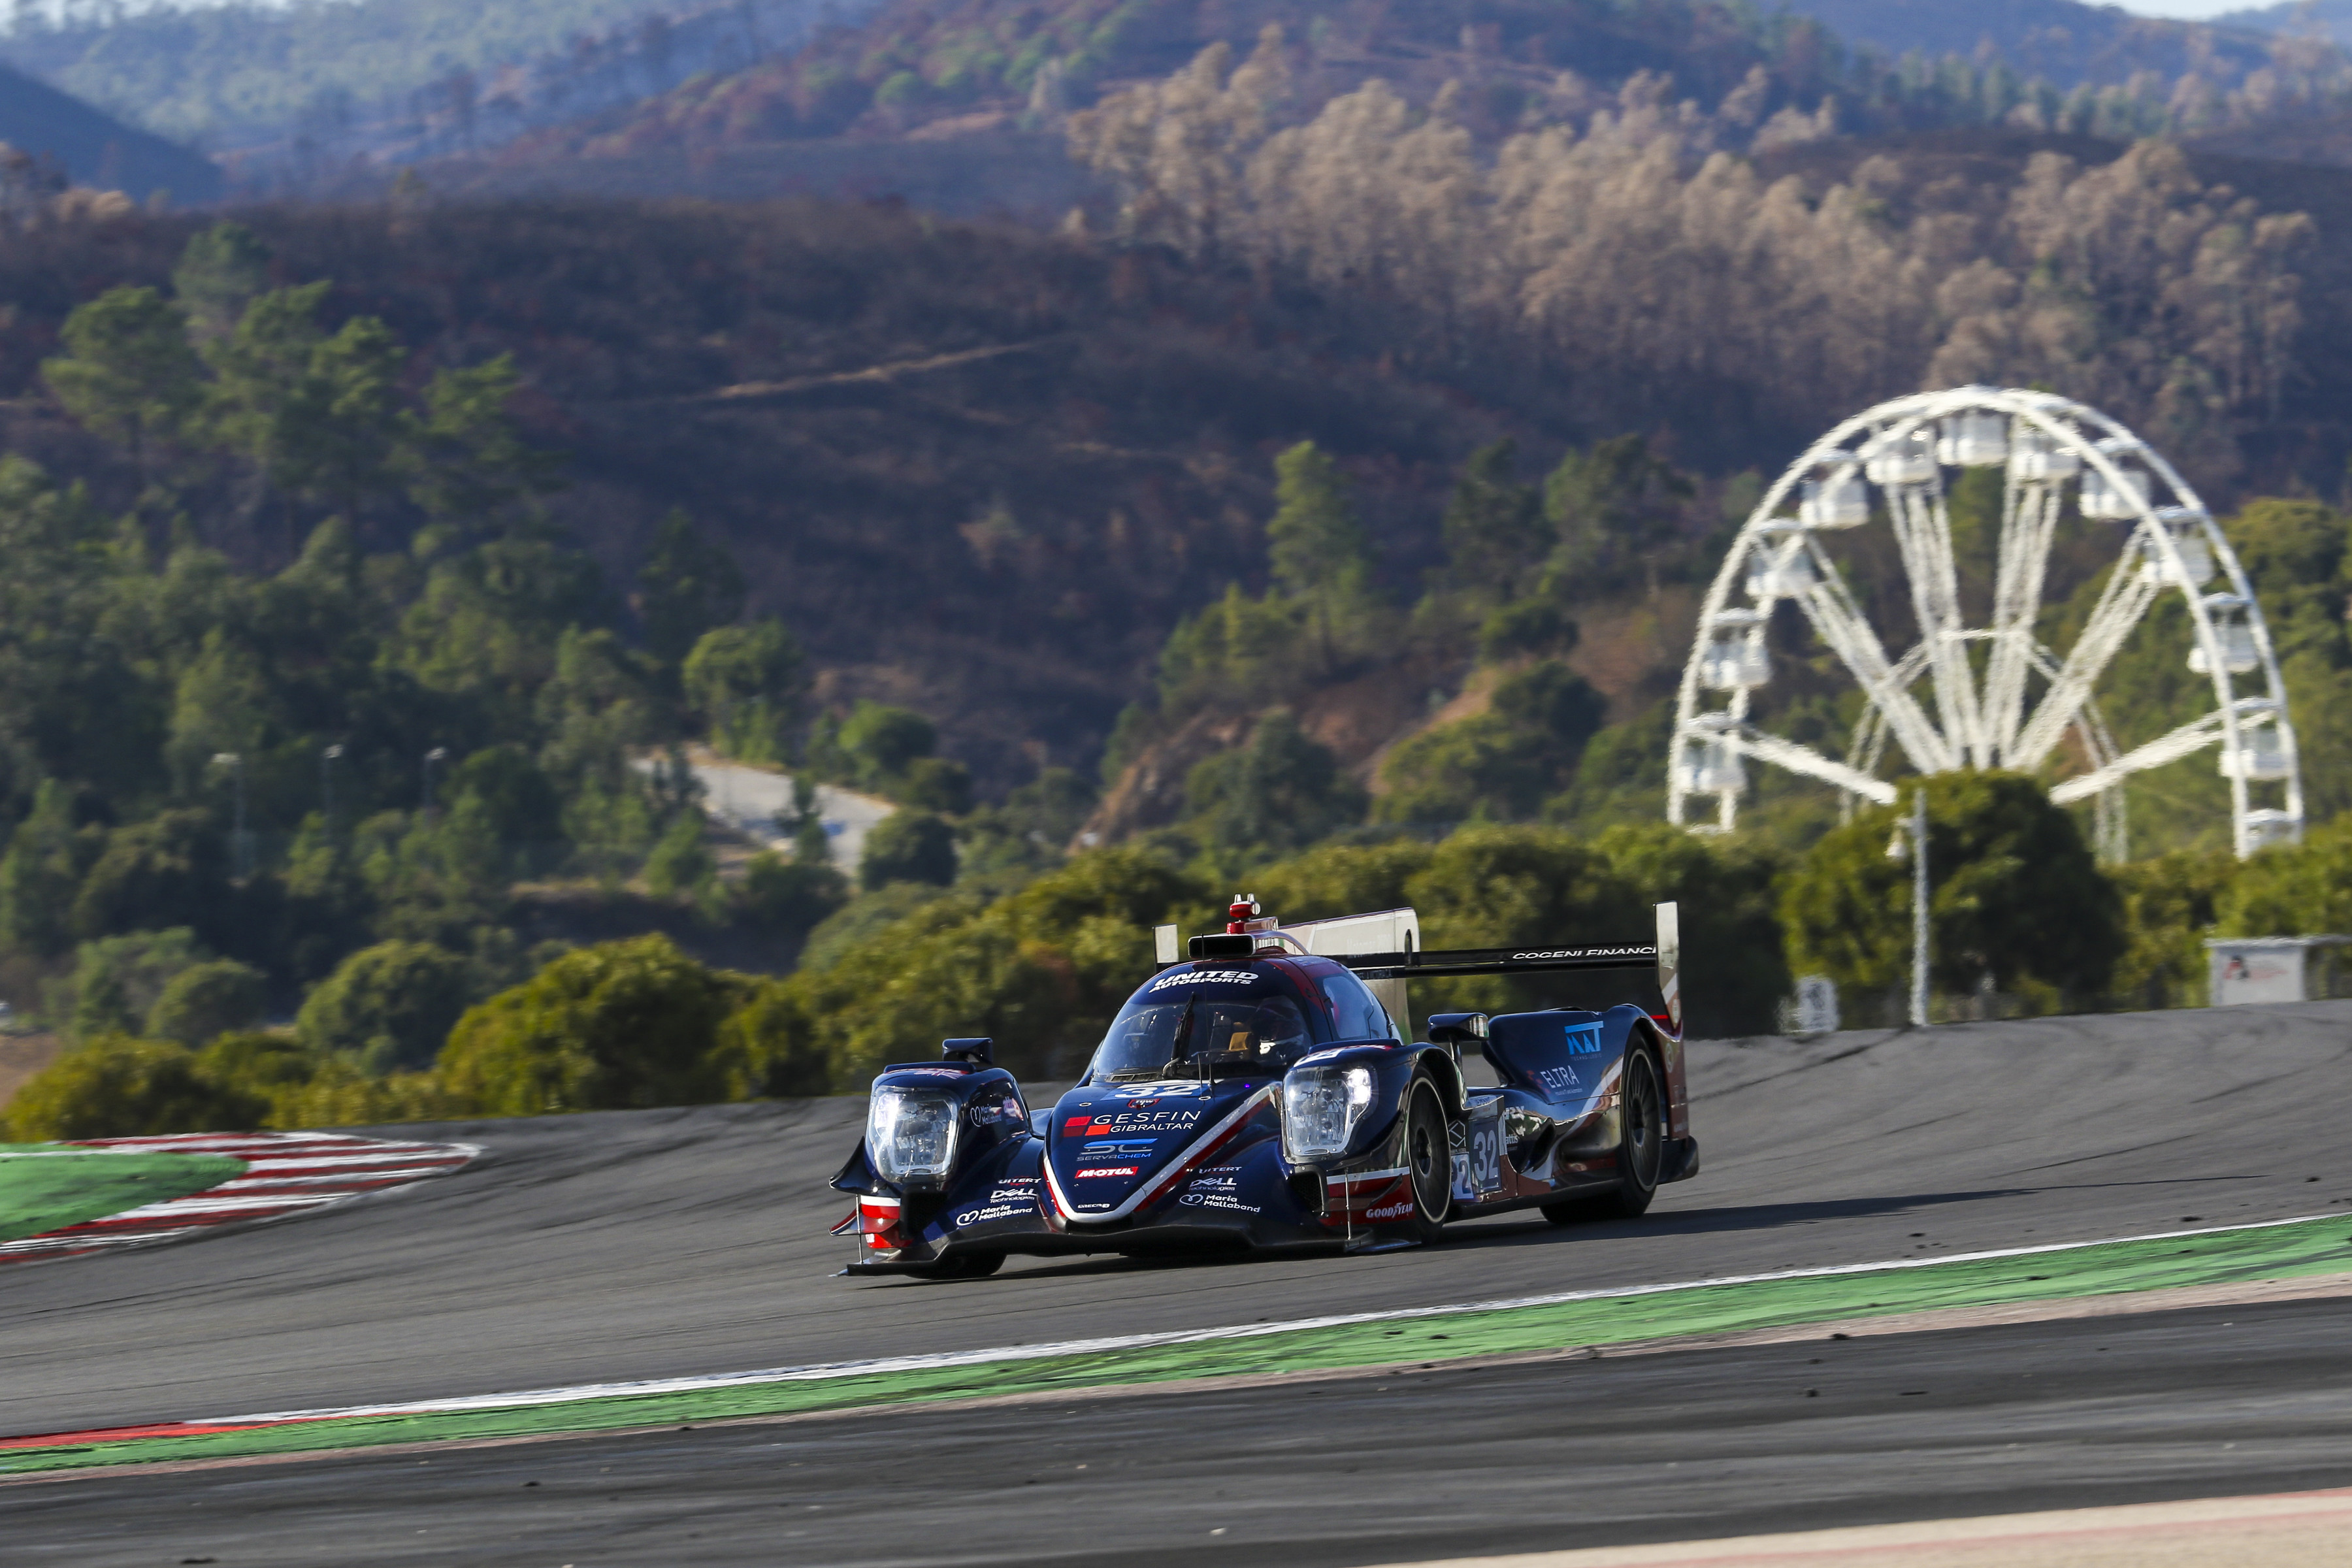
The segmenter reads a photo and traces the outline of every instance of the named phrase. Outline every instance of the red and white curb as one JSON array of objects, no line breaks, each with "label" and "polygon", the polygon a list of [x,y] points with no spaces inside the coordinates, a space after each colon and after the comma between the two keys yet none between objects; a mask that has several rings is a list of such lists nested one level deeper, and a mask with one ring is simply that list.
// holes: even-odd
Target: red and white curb
[{"label": "red and white curb", "polygon": [[127,1152],[220,1154],[246,1162],[243,1173],[207,1190],[0,1245],[0,1262],[45,1259],[173,1240],[223,1226],[272,1220],[318,1210],[373,1193],[453,1173],[477,1158],[482,1150],[472,1144],[411,1142],[323,1132],[264,1132],[247,1134],[184,1134],[78,1141],[69,1147]]}]

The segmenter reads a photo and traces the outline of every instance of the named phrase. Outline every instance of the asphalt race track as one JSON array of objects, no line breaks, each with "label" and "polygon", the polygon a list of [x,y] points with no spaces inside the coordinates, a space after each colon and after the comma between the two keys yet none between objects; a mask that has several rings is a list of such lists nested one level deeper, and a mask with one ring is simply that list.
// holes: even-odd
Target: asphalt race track
[{"label": "asphalt race track", "polygon": [[[403,1129],[488,1146],[469,1170],[317,1217],[137,1253],[0,1269],[0,1430],[17,1433],[840,1360],[1874,1260],[2346,1210],[2352,1203],[2352,1002],[1694,1046],[1695,1118],[1706,1168],[1638,1222],[1567,1230],[1510,1218],[1463,1227],[1443,1247],[1364,1258],[1180,1266],[1018,1260],[985,1282],[853,1282],[830,1277],[848,1249],[824,1232],[846,1208],[823,1184],[854,1143],[863,1101],[841,1100]],[[0,1489],[0,1531],[10,1563],[321,1561],[585,1563],[982,1561],[1035,1555],[1177,1561],[1207,1552],[1337,1564],[2352,1483],[2352,1300],[2311,1301],[1518,1367],[1383,1373],[1297,1389],[1121,1395],[1027,1407],[908,1412],[160,1476],[97,1478]]]}]

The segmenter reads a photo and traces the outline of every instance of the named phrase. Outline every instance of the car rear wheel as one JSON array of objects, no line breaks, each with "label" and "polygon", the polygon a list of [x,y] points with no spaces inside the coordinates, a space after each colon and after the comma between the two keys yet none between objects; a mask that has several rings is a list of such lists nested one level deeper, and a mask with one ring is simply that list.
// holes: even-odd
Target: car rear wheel
[{"label": "car rear wheel", "polygon": [[1422,1241],[1434,1241],[1440,1237],[1451,1201],[1451,1157],[1444,1104],[1434,1085],[1426,1078],[1417,1079],[1408,1095],[1402,1152],[1414,1201],[1414,1213],[1407,1225]]},{"label": "car rear wheel", "polygon": [[1637,1047],[1629,1053],[1621,1085],[1621,1137],[1616,1154],[1619,1182],[1614,1191],[1544,1205],[1540,1212],[1554,1224],[1570,1224],[1596,1219],[1636,1217],[1645,1213],[1655,1194],[1663,1167],[1666,1131],[1664,1092],[1654,1056],[1648,1048]]}]

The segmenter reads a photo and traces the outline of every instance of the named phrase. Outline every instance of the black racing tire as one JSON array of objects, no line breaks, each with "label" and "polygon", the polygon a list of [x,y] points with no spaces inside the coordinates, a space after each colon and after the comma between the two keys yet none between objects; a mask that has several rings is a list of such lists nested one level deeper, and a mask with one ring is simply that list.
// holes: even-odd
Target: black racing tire
[{"label": "black racing tire", "polygon": [[1444,1103],[1434,1083],[1427,1077],[1417,1077],[1407,1092],[1400,1151],[1414,1199],[1414,1214],[1406,1226],[1419,1241],[1433,1242],[1440,1238],[1451,1204],[1452,1162]]},{"label": "black racing tire", "polygon": [[929,1279],[965,1279],[984,1278],[994,1274],[1004,1265],[1007,1256],[1004,1252],[991,1253],[963,1253],[944,1258],[936,1263],[908,1270],[911,1277]]},{"label": "black racing tire", "polygon": [[1640,1217],[1654,1200],[1663,1170],[1666,1131],[1664,1079],[1654,1054],[1646,1045],[1634,1047],[1628,1055],[1621,1086],[1621,1139],[1616,1153],[1620,1178],[1613,1191],[1543,1205],[1541,1211],[1547,1220],[1562,1225],[1602,1219]]}]

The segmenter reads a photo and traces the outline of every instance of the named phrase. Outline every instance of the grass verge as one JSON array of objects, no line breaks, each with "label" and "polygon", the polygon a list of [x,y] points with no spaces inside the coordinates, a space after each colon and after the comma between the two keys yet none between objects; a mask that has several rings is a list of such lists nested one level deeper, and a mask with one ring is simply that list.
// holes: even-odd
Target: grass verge
[{"label": "grass verge", "polygon": [[1864,1270],[1610,1292],[1535,1305],[1436,1309],[1332,1324],[1234,1330],[1132,1347],[1053,1353],[1051,1346],[952,1365],[879,1368],[808,1368],[682,1390],[467,1402],[469,1407],[146,1428],[0,1445],[0,1473],[346,1448],[381,1444],[509,1436],[673,1424],[1240,1374],[1405,1364],[1767,1328],[1843,1319],[2352,1271],[2352,1218],[2332,1216],[2295,1224],[2089,1245],[2011,1256],[1897,1265]]},{"label": "grass verge", "polygon": [[234,1177],[246,1168],[242,1161],[221,1155],[132,1152],[74,1149],[70,1145],[0,1143],[0,1242],[17,1240],[202,1191]]}]

